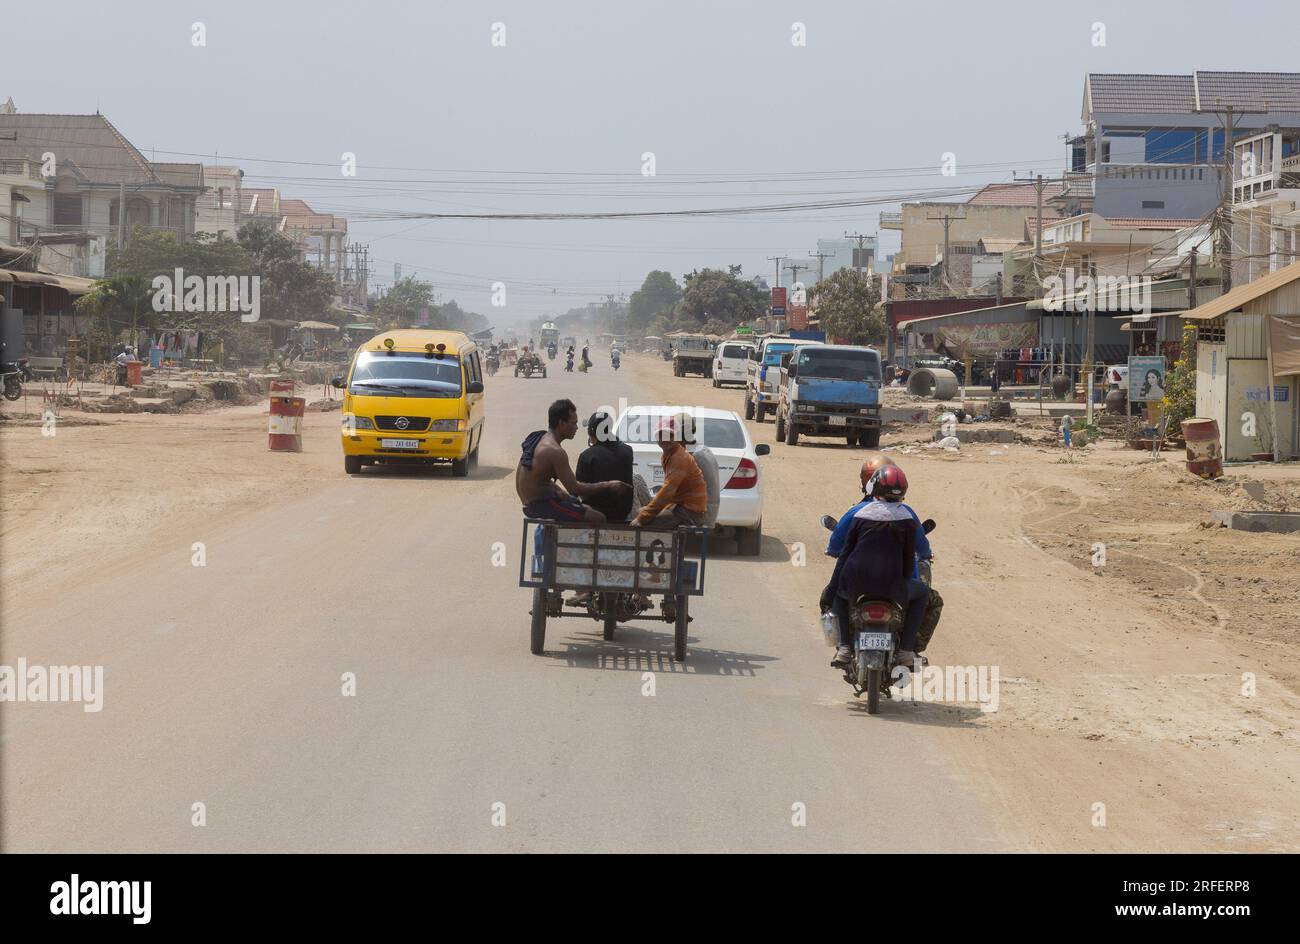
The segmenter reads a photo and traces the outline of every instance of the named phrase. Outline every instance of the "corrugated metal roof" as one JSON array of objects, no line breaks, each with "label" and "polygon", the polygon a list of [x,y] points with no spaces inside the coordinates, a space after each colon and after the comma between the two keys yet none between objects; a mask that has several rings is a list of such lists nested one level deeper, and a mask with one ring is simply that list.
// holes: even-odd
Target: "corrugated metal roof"
[{"label": "corrugated metal roof", "polygon": [[1225,294],[1196,308],[1186,312],[1182,317],[1191,320],[1209,320],[1219,317],[1235,310],[1250,302],[1300,279],[1300,260],[1243,285],[1235,287]]}]

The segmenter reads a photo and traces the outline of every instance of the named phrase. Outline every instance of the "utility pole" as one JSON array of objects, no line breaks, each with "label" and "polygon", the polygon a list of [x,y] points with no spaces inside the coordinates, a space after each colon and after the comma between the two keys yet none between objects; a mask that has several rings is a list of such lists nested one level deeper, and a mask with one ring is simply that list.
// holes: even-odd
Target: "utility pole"
[{"label": "utility pole", "polygon": [[[1221,292],[1226,294],[1232,287],[1231,261],[1232,257],[1232,213],[1234,165],[1233,145],[1235,126],[1234,115],[1238,117],[1245,114],[1267,114],[1267,106],[1260,108],[1248,108],[1223,105],[1216,98],[1216,107],[1195,109],[1196,113],[1209,113],[1219,117],[1224,129],[1223,160],[1221,198],[1216,215],[1216,227],[1218,231],[1220,275]],[[1211,132],[1208,159],[1212,163],[1212,133]]]},{"label": "utility pole", "polygon": [[780,289],[781,285],[780,278],[781,266],[781,262],[784,257],[776,256],[774,257],[766,257],[766,261],[774,261],[776,265],[776,278],[775,287]]},{"label": "utility pole", "polygon": [[[811,265],[804,265],[796,263],[792,263],[784,268],[791,271],[791,289],[798,283],[798,271],[810,269]],[[793,304],[793,299],[790,303]]]},{"label": "utility pole", "polygon": [[824,253],[819,251],[815,253],[808,253],[809,258],[817,258],[819,261],[819,274],[818,281],[820,282],[824,280],[824,259],[835,254],[833,253]]},{"label": "utility pole", "polygon": [[[1034,270],[1035,292],[1041,295],[1042,286],[1039,274],[1041,268],[1042,250],[1043,204],[1044,188],[1050,183],[1067,184],[1068,180],[1065,176],[1059,177],[1046,178],[1041,174],[1036,174],[1032,180],[1036,193],[1036,219],[1033,260],[1034,264]],[[1017,182],[1029,182],[1029,178],[1013,178]]]},{"label": "utility pole", "polygon": [[943,281],[951,292],[952,286],[949,277],[948,259],[949,255],[949,236],[951,223],[955,221],[965,219],[964,215],[955,217],[946,212],[940,217],[931,216],[926,218],[930,220],[942,220],[944,230],[943,269]]},{"label": "utility pole", "polygon": [[863,254],[865,240],[873,237],[867,234],[850,233],[846,232],[843,238],[856,239],[858,243],[857,252],[854,268],[861,274],[862,270],[861,261]]},{"label": "utility pole", "polygon": [[124,182],[119,182],[117,247],[120,253],[124,244],[125,220],[126,213],[125,200],[125,186]]}]

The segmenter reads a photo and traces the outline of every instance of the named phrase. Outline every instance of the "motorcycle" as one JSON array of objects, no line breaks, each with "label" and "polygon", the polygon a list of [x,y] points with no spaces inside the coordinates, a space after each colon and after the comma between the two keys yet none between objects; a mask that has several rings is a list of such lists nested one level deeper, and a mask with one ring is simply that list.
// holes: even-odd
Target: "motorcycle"
[{"label": "motorcycle", "polygon": [[0,366],[0,374],[3,378],[3,395],[6,400],[15,401],[21,398],[23,394],[22,384],[24,380],[30,381],[31,377],[27,359],[23,358],[15,362],[7,362]]},{"label": "motorcycle", "polygon": [[572,372],[574,368],[574,360],[573,355],[570,354],[567,359],[565,369],[566,372]]},{"label": "motorcycle", "polygon": [[489,376],[494,376],[497,372],[500,366],[499,357],[494,355],[489,355],[486,359],[485,364],[487,372]]},{"label": "motorcycle", "polygon": [[556,345],[552,343],[547,348],[548,359],[552,360],[556,359],[557,353],[557,349]]},{"label": "motorcycle", "polygon": [[[854,657],[844,671],[844,678],[854,689],[854,696],[859,697],[866,692],[868,714],[878,714],[880,694],[893,698],[891,683],[894,655],[898,651],[906,610],[892,600],[866,595],[861,595],[850,603],[848,609],[852,631],[850,637]],[[920,560],[918,566],[921,580],[929,587],[931,580],[931,561]],[[820,522],[827,530],[834,531],[838,520],[830,515],[823,515]],[[921,525],[927,534],[934,530],[937,522],[927,518]]]},{"label": "motorcycle", "polygon": [[612,359],[612,366],[615,371],[619,370],[621,360],[616,354]]}]

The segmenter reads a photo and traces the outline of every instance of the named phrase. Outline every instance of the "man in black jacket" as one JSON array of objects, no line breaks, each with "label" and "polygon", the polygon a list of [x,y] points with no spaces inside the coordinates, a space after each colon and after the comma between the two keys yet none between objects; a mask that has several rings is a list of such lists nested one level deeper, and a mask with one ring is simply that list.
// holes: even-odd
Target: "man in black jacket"
[{"label": "man in black jacket", "polygon": [[578,482],[622,481],[630,487],[626,490],[611,491],[589,496],[585,500],[590,507],[602,512],[609,523],[619,523],[628,521],[633,504],[634,453],[632,447],[614,437],[611,417],[603,412],[595,412],[588,420],[589,447],[579,456],[575,474]]}]

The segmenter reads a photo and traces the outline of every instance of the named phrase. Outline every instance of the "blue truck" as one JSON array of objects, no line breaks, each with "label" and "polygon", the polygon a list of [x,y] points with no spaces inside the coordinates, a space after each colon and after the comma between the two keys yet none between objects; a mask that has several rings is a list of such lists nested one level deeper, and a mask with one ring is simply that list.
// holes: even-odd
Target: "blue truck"
[{"label": "blue truck", "polygon": [[789,445],[796,445],[801,435],[844,438],[849,446],[878,447],[881,434],[880,392],[882,381],[882,366],[879,352],[869,347],[822,344],[806,344],[783,356],[778,383],[778,401],[776,407],[776,437]]}]

